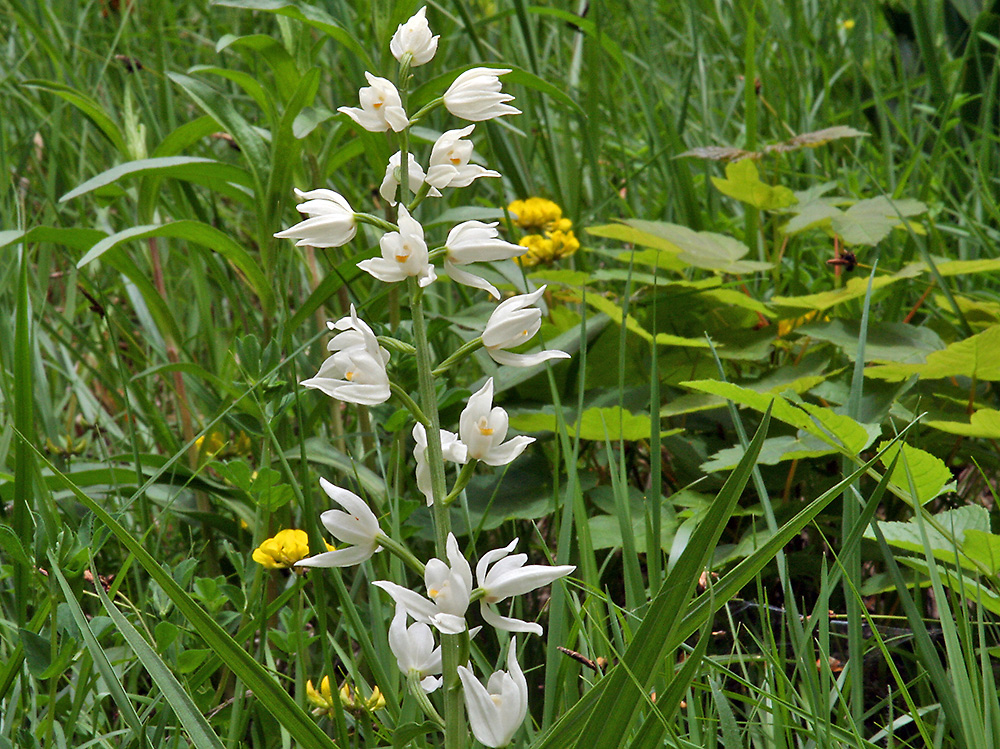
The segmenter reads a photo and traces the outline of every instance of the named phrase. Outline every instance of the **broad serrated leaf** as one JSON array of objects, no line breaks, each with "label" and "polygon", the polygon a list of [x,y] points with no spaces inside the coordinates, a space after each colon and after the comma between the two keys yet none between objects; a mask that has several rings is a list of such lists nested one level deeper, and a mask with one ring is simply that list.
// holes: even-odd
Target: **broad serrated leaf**
[{"label": "broad serrated leaf", "polygon": [[[946,348],[938,334],[930,328],[901,323],[879,322],[869,322],[865,350],[865,362],[922,363],[929,352]],[[837,319],[827,322],[806,324],[797,331],[811,338],[827,341],[841,348],[851,361],[856,359],[860,329],[859,320]]]},{"label": "broad serrated leaf", "polygon": [[857,202],[839,215],[832,217],[831,228],[847,245],[861,245],[874,246],[888,235],[893,228],[904,223],[903,219],[926,212],[927,206],[919,201],[907,199],[891,200],[883,195]]},{"label": "broad serrated leaf", "polygon": [[758,170],[752,159],[744,159],[727,165],[725,170],[726,178],[711,177],[712,182],[719,191],[728,196],[761,210],[778,210],[793,205],[797,199],[790,189],[780,185],[772,186],[760,180]]},{"label": "broad serrated leaf", "polygon": [[894,364],[869,367],[865,370],[866,376],[889,380],[902,380],[914,375],[922,379],[938,379],[961,376],[974,378],[980,381],[1000,381],[1000,325],[995,325],[975,335],[928,354],[924,363],[918,364]]},{"label": "broad serrated leaf", "polygon": [[971,437],[990,439],[1000,439],[1000,411],[991,409],[979,409],[972,414],[968,423],[942,420],[929,420],[921,422],[926,426],[934,428],[947,433]]},{"label": "broad serrated leaf", "polygon": [[773,266],[769,263],[743,260],[744,256],[749,252],[749,248],[740,241],[726,235],[710,232],[697,232],[678,224],[631,219],[626,224],[644,233],[666,241],[667,245],[659,248],[676,251],[679,260],[695,267],[730,274],[750,273],[768,269]]},{"label": "broad serrated leaf", "polygon": [[879,449],[883,450],[882,461],[885,466],[890,466],[902,447],[905,462],[902,458],[897,462],[890,479],[892,483],[901,489],[905,497],[911,495],[910,478],[913,482],[919,503],[924,504],[946,491],[953,489],[952,473],[941,459],[921,449],[905,444],[896,443],[891,445],[886,442],[879,444]]},{"label": "broad serrated leaf", "polygon": [[[934,524],[925,523],[924,529],[935,558],[951,563],[956,562],[956,550],[964,553],[964,539],[968,531],[975,531],[991,536],[989,512],[983,507],[975,504],[962,507],[944,511],[933,516]],[[914,519],[906,522],[879,522],[878,525],[889,545],[910,552],[922,555],[925,550],[920,527]],[[960,552],[957,559],[966,568],[975,569],[975,565]],[[975,550],[982,552],[982,537],[974,545]],[[864,534],[866,538],[874,538],[874,532],[868,528]]]},{"label": "broad serrated leaf", "polygon": [[[864,297],[867,293],[868,277],[853,277],[841,289],[794,297],[776,296],[771,299],[772,306],[793,309],[825,310],[847,301]],[[876,291],[892,284],[917,277],[926,271],[926,267],[921,263],[913,263],[905,266],[895,273],[877,277],[872,282],[872,290]]]}]

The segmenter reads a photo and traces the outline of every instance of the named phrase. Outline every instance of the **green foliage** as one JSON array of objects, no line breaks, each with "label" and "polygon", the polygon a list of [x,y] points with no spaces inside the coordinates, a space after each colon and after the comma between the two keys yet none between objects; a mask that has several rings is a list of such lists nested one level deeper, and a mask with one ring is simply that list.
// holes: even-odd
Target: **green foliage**
[{"label": "green foliage", "polygon": [[[531,689],[531,713],[514,746],[993,746],[1000,726],[994,671],[998,637],[1000,549],[996,515],[1000,306],[997,16],[994,2],[752,5],[728,14],[714,4],[591,3],[584,16],[553,3],[463,2],[428,6],[442,46],[413,102],[438,97],[459,71],[481,63],[513,67],[504,83],[524,115],[475,127],[477,158],[505,176],[475,184],[470,201],[442,197],[449,219],[496,221],[510,233],[509,201],[540,194],[559,203],[584,246],[553,266],[495,265],[489,278],[504,292],[547,282],[542,338],[575,358],[547,369],[499,369],[483,350],[438,378],[437,400],[452,423],[479,379],[491,375],[514,428],[537,440],[507,471],[477,472],[453,507],[453,526],[473,559],[518,534],[531,561],[578,565],[573,582],[519,603],[514,615],[546,622],[546,638],[518,638]],[[419,4],[225,0],[201,3],[2,0],[0,207],[0,307],[9,321],[0,338],[0,746],[440,746],[440,733],[406,693],[383,633],[392,614],[370,586],[396,563],[381,553],[360,569],[305,577],[252,562],[253,548],[282,528],[301,528],[322,549],[320,475],[358,491],[385,524],[420,549],[431,549],[428,513],[414,482],[410,423],[394,404],[355,410],[298,387],[326,355],[327,326],[355,304],[367,319],[389,321],[375,333],[413,342],[408,309],[355,266],[378,251],[375,232],[338,249],[297,248],[272,236],[295,220],[292,188],[328,187],[368,207],[391,151],[380,134],[362,133],[336,108],[355,104],[364,73],[392,70],[384,41]],[[480,333],[469,325],[478,296],[454,303],[442,277],[427,294],[432,347],[439,358]],[[310,715],[305,685],[323,678],[387,695],[384,713]],[[413,153],[423,163],[447,120],[431,118],[414,131]],[[491,641],[472,646],[475,665],[491,669],[500,654]],[[414,393],[415,371],[394,353],[394,375]],[[450,226],[427,227],[436,247]]]}]

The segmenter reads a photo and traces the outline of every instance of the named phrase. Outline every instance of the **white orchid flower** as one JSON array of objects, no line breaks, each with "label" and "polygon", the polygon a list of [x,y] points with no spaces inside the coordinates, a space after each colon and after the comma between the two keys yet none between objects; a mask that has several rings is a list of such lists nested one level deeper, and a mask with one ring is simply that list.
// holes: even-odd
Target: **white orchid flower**
[{"label": "white orchid flower", "polygon": [[531,305],[535,304],[543,293],[546,287],[542,286],[534,292],[513,297],[499,304],[490,317],[481,338],[487,352],[498,364],[522,367],[530,367],[548,360],[570,358],[569,354],[560,350],[546,350],[532,354],[515,354],[506,350],[517,346],[531,339],[541,328],[541,311]]},{"label": "white orchid flower", "polygon": [[365,76],[371,86],[360,88],[359,95],[361,107],[339,107],[338,111],[347,115],[363,128],[372,132],[384,132],[390,128],[395,132],[400,132],[408,126],[409,120],[403,108],[399,92],[389,80],[375,76],[366,71]]},{"label": "white orchid flower", "polygon": [[483,177],[501,177],[500,173],[474,164],[469,164],[473,151],[473,143],[463,138],[473,133],[474,125],[470,125],[465,128],[447,131],[440,136],[433,146],[425,182],[441,190],[447,187],[465,187],[471,184],[475,179]]},{"label": "white orchid flower", "polygon": [[321,514],[321,521],[325,528],[338,540],[349,545],[343,548],[325,552],[303,559],[294,564],[298,567],[343,567],[356,565],[369,559],[375,552],[380,550],[379,536],[382,536],[377,518],[365,502],[354,493],[334,485],[322,477],[319,482],[328,497],[345,510],[329,510]]},{"label": "white orchid flower", "polygon": [[492,407],[494,381],[490,377],[482,388],[470,397],[460,417],[459,436],[468,449],[467,455],[494,467],[508,464],[521,454],[535,438],[524,436],[517,436],[504,443],[508,428],[508,415],[502,407]]},{"label": "white orchid flower", "polygon": [[434,648],[434,640],[430,626],[420,621],[406,627],[407,611],[403,604],[397,603],[395,613],[388,631],[389,646],[396,658],[398,667],[403,674],[414,672],[420,677],[420,684],[424,691],[430,694],[442,685],[442,679],[433,676],[442,672],[441,646]]},{"label": "white orchid flower", "polygon": [[439,36],[431,34],[426,17],[426,7],[423,7],[404,24],[400,24],[390,42],[390,51],[397,61],[402,62],[405,55],[410,54],[410,66],[415,67],[425,64],[433,58],[437,49]]},{"label": "white orchid flower", "polygon": [[[427,441],[427,434],[425,428],[422,424],[418,423],[413,427],[412,434],[415,441],[414,456],[417,464],[416,473],[416,481],[418,489],[424,494],[428,506],[433,505],[433,497],[430,466],[426,459]],[[455,433],[445,430],[440,430],[440,435],[443,459],[461,464],[467,463],[467,447],[460,441]]]},{"label": "white orchid flower", "polygon": [[465,614],[469,606],[472,587],[472,573],[471,568],[459,549],[457,542],[453,534],[449,533],[446,548],[450,566],[440,559],[431,559],[425,567],[424,579],[429,598],[424,597],[404,587],[388,581],[377,581],[373,584],[386,591],[396,602],[404,607],[409,615],[417,621],[433,626],[444,634],[459,634],[467,629]]},{"label": "white orchid flower", "polygon": [[516,546],[518,539],[514,539],[508,546],[490,551],[483,555],[476,566],[476,579],[484,594],[480,601],[482,615],[485,621],[494,627],[506,631],[535,633],[540,635],[544,632],[539,624],[502,616],[494,612],[488,604],[495,604],[513,596],[522,595],[548,584],[575,571],[574,565],[547,566],[543,565],[525,565],[527,554],[508,555]]},{"label": "white orchid flower", "polygon": [[318,373],[314,377],[300,382],[303,386],[319,390],[338,400],[366,405],[375,405],[385,402],[390,397],[391,391],[386,367],[390,353],[380,346],[371,328],[357,316],[355,308],[351,305],[350,315],[327,325],[332,329],[341,331],[328,343],[328,349],[335,352],[323,362]]},{"label": "white orchid flower", "polygon": [[482,67],[475,67],[459,75],[443,95],[443,102],[448,111],[455,116],[470,121],[482,121],[509,114],[521,114],[519,110],[505,103],[515,98],[508,94],[501,93],[501,84],[498,77],[511,72],[511,69],[498,69]]},{"label": "white orchid flower", "polygon": [[398,220],[399,231],[385,233],[379,241],[383,257],[368,259],[356,265],[379,280],[391,283],[404,280],[410,276],[418,277],[419,286],[425,287],[437,278],[433,265],[429,261],[429,254],[421,225],[411,217],[405,206],[400,205]]},{"label": "white orchid flower", "polygon": [[500,293],[494,286],[479,276],[460,269],[456,266],[478,262],[502,260],[520,256],[527,252],[528,248],[501,240],[496,229],[497,222],[487,224],[476,220],[470,220],[457,225],[450,231],[445,245],[447,253],[444,265],[445,273],[458,283],[485,290],[496,299],[500,299]]},{"label": "white orchid flower", "polygon": [[464,666],[458,666],[458,673],[463,685],[463,693],[471,728],[477,740],[488,747],[497,748],[506,746],[525,719],[527,711],[527,682],[516,658],[516,638],[511,638],[507,658],[507,671],[497,671],[490,676],[485,687],[481,684],[472,671]]},{"label": "white orchid flower", "polygon": [[331,247],[342,246],[354,238],[356,231],[355,213],[345,198],[337,192],[327,189],[318,189],[305,192],[295,189],[296,195],[305,202],[299,204],[296,209],[309,217],[297,224],[273,235],[278,238],[288,238],[297,239],[296,246]]},{"label": "white orchid flower", "polygon": [[[390,158],[380,189],[380,195],[391,205],[397,205],[396,195],[400,182],[401,152],[397,152]],[[418,192],[425,180],[425,174],[422,168],[411,153],[408,158],[408,170],[409,174],[408,185],[412,194]],[[436,189],[432,187],[427,194],[431,197],[440,197],[441,193]]]}]

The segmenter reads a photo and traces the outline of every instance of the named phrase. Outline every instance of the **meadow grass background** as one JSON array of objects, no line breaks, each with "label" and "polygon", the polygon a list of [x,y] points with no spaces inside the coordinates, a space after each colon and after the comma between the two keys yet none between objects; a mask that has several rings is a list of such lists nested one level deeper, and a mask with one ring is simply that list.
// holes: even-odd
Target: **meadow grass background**
[{"label": "meadow grass background", "polygon": [[[571,582],[523,602],[519,616],[544,620],[547,635],[522,642],[521,662],[532,686],[530,719],[516,741],[539,746],[994,746],[1000,733],[995,668],[997,424],[968,436],[912,421],[968,422],[971,412],[996,410],[998,194],[998,9],[990,2],[601,2],[582,3],[462,2],[428,6],[441,51],[419,74],[415,102],[441,93],[450,71],[482,62],[515,68],[503,81],[523,115],[477,126],[477,153],[505,177],[441,201],[451,212],[427,230],[443,236],[470,203],[518,236],[503,210],[510,201],[539,195],[559,203],[583,245],[571,259],[525,273],[549,288],[543,336],[575,357],[541,373],[498,373],[497,389],[515,427],[540,438],[508,471],[477,475],[455,517],[456,529],[480,554],[517,536],[533,561],[578,565]],[[429,519],[413,483],[409,424],[392,403],[363,412],[296,387],[322,361],[325,325],[355,303],[386,332],[407,338],[406,306],[354,266],[375,251],[375,234],[335,250],[299,250],[271,235],[295,221],[293,188],[331,187],[369,211],[391,149],[379,134],[359,133],[335,108],[355,103],[366,72],[391,72],[387,40],[417,3],[95,2],[0,0],[0,254],[0,508],[0,746],[7,747],[434,746],[439,736],[416,716],[383,636],[392,609],[368,587],[397,563],[380,557],[361,570],[292,576],[250,562],[252,549],[282,527],[302,527],[320,542],[318,476],[356,488],[414,548],[430,550]],[[924,203],[909,225],[855,251],[860,266],[848,274],[826,263],[843,249],[823,230],[786,234],[787,215],[731,199],[714,185],[726,163],[679,155],[709,145],[751,150],[838,125],[867,133],[756,161],[763,183],[800,191],[826,184],[848,203],[879,196]],[[737,238],[768,270],[737,274],[642,259],[640,236],[596,229],[624,218],[668,223]],[[744,393],[741,410],[680,383],[722,379],[812,405],[840,442],[792,459],[768,438],[796,438],[795,426]],[[310,716],[304,683],[326,676],[385,693],[388,707],[376,714]],[[492,306],[448,287],[430,300],[435,351],[443,355],[471,336],[469,322]],[[908,365],[965,340],[975,361],[969,372],[888,380],[864,376],[865,359]],[[492,365],[479,359],[442,378],[439,397],[446,425]],[[852,452],[834,410],[892,439],[900,431],[917,450],[893,466],[877,439]],[[432,118],[417,135],[420,154],[450,122]],[[924,263],[867,296],[864,287],[877,260],[876,279]],[[595,671],[555,650],[560,645],[609,664]],[[501,654],[486,643],[474,656],[487,672]],[[860,282],[857,295],[805,302],[811,295],[848,289]],[[394,374],[413,390],[417,376],[402,361]]]}]

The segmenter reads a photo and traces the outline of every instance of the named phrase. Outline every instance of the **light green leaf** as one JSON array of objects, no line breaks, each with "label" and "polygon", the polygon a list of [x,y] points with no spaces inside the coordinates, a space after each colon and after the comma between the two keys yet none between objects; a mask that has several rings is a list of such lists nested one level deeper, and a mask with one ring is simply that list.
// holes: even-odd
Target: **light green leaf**
[{"label": "light green leaf", "polygon": [[[864,297],[868,290],[868,276],[859,276],[850,279],[843,288],[819,293],[794,297],[775,296],[770,300],[773,306],[781,308],[820,310],[825,310],[847,301]],[[872,282],[873,292],[900,281],[915,278],[926,271],[926,267],[921,263],[913,263],[905,266],[895,273],[876,277]]]},{"label": "light green leaf", "polygon": [[777,210],[794,204],[797,199],[790,189],[780,185],[772,186],[760,180],[758,170],[753,160],[744,159],[727,165],[725,169],[726,178],[711,177],[712,181],[718,190],[724,194],[761,210]]},{"label": "light green leaf", "polygon": [[175,178],[214,186],[229,182],[245,186],[250,184],[249,177],[246,171],[238,167],[211,159],[198,157],[170,156],[133,161],[118,165],[91,178],[61,197],[59,202],[65,202],[115,182],[127,176],[143,176],[152,175]]},{"label": "light green leaf", "polygon": [[749,248],[741,242],[730,236],[711,232],[697,232],[678,224],[631,219],[626,224],[642,232],[666,241],[668,246],[678,253],[677,259],[694,267],[735,275],[766,270],[772,267],[770,263],[742,259],[749,252]]},{"label": "light green leaf", "polygon": [[977,529],[967,529],[965,533],[962,549],[965,554],[988,569],[991,575],[1000,574],[1000,535]]},{"label": "light green leaf", "polygon": [[938,420],[930,420],[921,422],[926,426],[951,434],[988,439],[1000,439],[1000,411],[991,409],[981,409],[973,412],[969,423]]},{"label": "light green leaf", "polygon": [[1000,381],[1000,325],[995,325],[975,335],[952,344],[941,350],[934,351],[927,355],[926,362],[921,364],[894,364],[869,367],[865,370],[865,376],[889,380],[902,380],[916,374],[920,379],[939,379],[960,376],[974,378],[980,381]]},{"label": "light green leaf", "polygon": [[[623,310],[614,302],[596,294],[587,294],[586,303],[606,315],[617,324],[621,326],[624,316]],[[703,339],[688,338],[662,333],[658,333],[655,337],[655,341],[659,345],[701,348],[708,348],[708,343]],[[654,336],[639,325],[639,324],[631,314],[625,321],[625,325],[628,330],[650,342],[654,341]]]},{"label": "light green leaf", "polygon": [[1000,258],[983,258],[985,259],[967,260],[953,260],[947,261],[937,264],[937,270],[943,276],[968,275],[983,273],[992,273],[1000,271]]},{"label": "light green leaf", "polygon": [[[648,414],[642,413],[634,414],[617,406],[601,408],[591,408],[584,411],[579,420],[579,435],[581,439],[603,442],[607,440],[616,441],[620,440],[631,441],[649,439],[651,434],[651,423]],[[515,414],[510,416],[510,425],[522,432],[556,432],[557,422],[555,414],[543,412]],[[577,424],[567,424],[567,430],[570,437],[577,437]],[[661,437],[682,431],[681,429],[661,431]]]},{"label": "light green leaf", "polygon": [[107,237],[96,244],[77,262],[77,267],[83,266],[115,247],[125,242],[152,237],[170,237],[180,239],[215,250],[243,274],[261,301],[265,314],[273,314],[275,302],[274,295],[264,274],[243,247],[225,233],[207,224],[192,220],[181,220],[163,224],[132,227]]},{"label": "light green leaf", "polygon": [[26,87],[47,91],[56,95],[73,105],[92,120],[123,156],[129,153],[125,136],[117,123],[110,117],[96,100],[64,84],[52,81],[38,80],[28,80],[20,84]]},{"label": "light green leaf", "polygon": [[[965,537],[968,531],[977,531],[982,534],[991,535],[989,513],[984,507],[977,505],[969,505],[958,508],[944,511],[933,516],[933,525],[925,520],[925,527],[930,547],[935,558],[953,564],[956,560],[956,549],[963,552]],[[878,522],[879,527],[889,545],[916,554],[923,555],[924,547],[920,529],[915,519],[904,522]],[[958,557],[959,564],[970,569],[976,569],[975,564],[960,553]],[[975,542],[974,547],[978,553],[986,553],[982,545],[984,539],[980,538]],[[870,528],[865,531],[865,538],[874,538],[874,533]]]},{"label": "light green leaf", "polygon": [[[901,489],[903,496],[911,496],[910,482],[908,477],[907,468],[913,481],[919,503],[922,505],[941,494],[954,488],[951,472],[942,460],[932,454],[918,448],[903,443],[902,448],[905,461],[901,458],[896,465],[890,478],[891,482]],[[882,462],[887,467],[891,465],[900,449],[900,443],[891,444],[884,442],[879,445],[879,449],[884,451],[882,455]]]},{"label": "light green leaf", "polygon": [[863,245],[874,246],[883,239],[895,227],[904,224],[903,218],[924,213],[927,209],[926,205],[919,201],[906,199],[891,200],[884,196],[859,201],[839,215],[832,218],[831,228],[847,245]]},{"label": "light green leaf", "polygon": [[15,563],[20,564],[26,567],[33,567],[32,562],[22,544],[20,539],[12,527],[6,524],[0,524],[0,547],[6,559]]},{"label": "light green leaf", "polygon": [[343,28],[329,15],[319,8],[308,5],[299,6],[289,0],[214,0],[213,5],[251,10],[277,14],[295,19],[321,31],[345,47],[364,63],[364,67],[371,71],[376,69],[367,53],[354,36]]},{"label": "light green leaf", "polygon": [[[945,345],[936,332],[929,328],[900,323],[870,321],[865,346],[865,362],[922,363],[930,351],[944,349]],[[860,320],[835,319],[829,322],[811,323],[798,328],[798,332],[811,338],[828,341],[841,348],[851,361],[856,359],[860,329]]]},{"label": "light green leaf", "polygon": [[[805,402],[794,405],[784,398],[770,393],[762,393],[730,383],[713,380],[685,381],[682,385],[699,391],[727,398],[739,405],[747,406],[759,411],[765,411],[770,406],[772,410],[772,417],[797,428],[817,438],[836,450],[855,456],[876,438],[879,430],[878,426],[862,424],[847,416],[836,413],[831,409]],[[810,443],[805,443],[794,448],[814,452],[820,448]],[[775,442],[771,450],[777,450]]]}]

